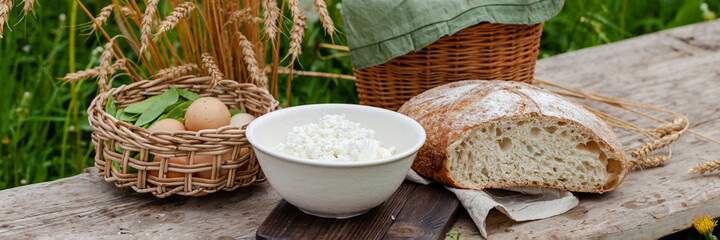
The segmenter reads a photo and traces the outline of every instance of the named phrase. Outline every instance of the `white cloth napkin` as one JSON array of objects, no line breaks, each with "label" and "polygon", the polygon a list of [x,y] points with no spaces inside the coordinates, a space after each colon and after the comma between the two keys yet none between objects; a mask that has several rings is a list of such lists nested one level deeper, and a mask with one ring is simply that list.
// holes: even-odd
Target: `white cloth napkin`
[{"label": "white cloth napkin", "polygon": [[[485,227],[485,221],[488,214],[491,209],[496,208],[510,218],[516,221],[526,221],[546,218],[561,214],[577,206],[579,202],[578,198],[569,192],[555,189],[551,189],[532,187],[517,187],[507,188],[503,190],[487,190],[480,191],[455,188],[445,187],[456,195],[475,223],[483,237],[487,238],[487,233]],[[411,169],[406,176],[406,180],[425,185],[432,183],[432,181],[421,176]]]}]

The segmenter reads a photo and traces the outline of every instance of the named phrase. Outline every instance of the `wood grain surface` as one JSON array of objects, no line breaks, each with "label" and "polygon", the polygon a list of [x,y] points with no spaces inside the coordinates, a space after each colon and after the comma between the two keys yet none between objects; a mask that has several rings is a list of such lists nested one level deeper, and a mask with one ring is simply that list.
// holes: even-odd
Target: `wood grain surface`
[{"label": "wood grain surface", "polygon": [[[0,239],[50,238],[157,239],[254,239],[256,230],[282,198],[266,182],[235,191],[218,193],[198,198],[176,197],[157,199],[148,194],[138,194],[126,189],[117,189],[90,171],[73,177],[0,191]],[[540,60],[537,67],[537,76],[555,82],[595,92],[644,102],[687,114],[691,124],[689,128],[720,139],[720,19],[647,35],[611,44],[577,51]],[[615,192],[604,194],[580,194],[580,205],[565,214],[543,220],[515,222],[495,211],[491,213],[486,225],[491,239],[653,239],[691,227],[691,223],[700,216],[720,217],[720,174],[688,175],[684,171],[698,162],[720,158],[720,146],[687,133],[673,144],[673,156],[665,167],[631,172]],[[463,239],[481,239],[475,226],[466,214],[462,213],[453,227],[461,230]],[[618,109],[588,102],[593,106],[642,126],[657,126],[656,122],[646,120]],[[626,149],[641,145],[640,135],[625,131],[617,131]],[[402,236],[404,229],[388,229],[388,235]]]},{"label": "wood grain surface", "polygon": [[400,187],[386,202],[364,214],[353,218],[340,220],[315,217],[304,213],[284,200],[279,203],[257,230],[257,239],[409,239],[444,239],[446,233],[454,221],[460,208],[460,203],[452,193],[437,185],[424,186],[413,183],[405,182]]}]

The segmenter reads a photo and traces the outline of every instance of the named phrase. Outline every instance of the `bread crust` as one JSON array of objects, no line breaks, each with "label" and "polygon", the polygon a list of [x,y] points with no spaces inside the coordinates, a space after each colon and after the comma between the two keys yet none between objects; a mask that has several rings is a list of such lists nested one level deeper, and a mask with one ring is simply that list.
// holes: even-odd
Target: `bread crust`
[{"label": "bread crust", "polygon": [[[404,104],[398,111],[418,121],[426,130],[427,138],[424,145],[420,150],[411,168],[418,173],[447,185],[462,188],[474,188],[462,185],[452,179],[448,166],[450,145],[474,127],[501,119],[526,116],[555,118],[574,123],[588,130],[594,140],[612,152],[611,157],[620,161],[622,170],[616,183],[590,192],[602,193],[614,190],[624,179],[628,170],[628,164],[620,141],[610,127],[601,119],[578,104],[538,87],[520,82],[502,81],[467,80],[450,83],[434,88],[414,97]],[[526,185],[509,183],[484,186],[490,188],[521,186],[547,187],[573,191],[580,191],[542,183]]]}]

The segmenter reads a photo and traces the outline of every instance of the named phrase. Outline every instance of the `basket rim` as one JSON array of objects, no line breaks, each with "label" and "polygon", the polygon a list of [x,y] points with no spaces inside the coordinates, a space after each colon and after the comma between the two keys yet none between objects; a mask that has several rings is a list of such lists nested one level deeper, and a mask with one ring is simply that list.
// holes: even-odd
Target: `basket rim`
[{"label": "basket rim", "polygon": [[[226,134],[235,135],[244,133],[244,128],[246,128],[247,124],[242,127],[234,126],[230,125],[221,127],[216,129],[206,129],[198,131],[155,131],[151,132],[147,129],[140,127],[118,119],[106,112],[105,107],[108,99],[107,95],[115,95],[121,92],[137,86],[147,84],[151,86],[167,81],[167,79],[156,79],[154,80],[144,80],[122,85],[118,87],[112,88],[108,91],[97,94],[90,105],[88,112],[93,110],[98,111],[102,115],[110,119],[116,128],[125,127],[133,133],[143,134],[139,136],[145,139],[154,136],[170,136],[173,140],[184,141],[180,136],[187,136],[208,137],[203,135],[222,134]],[[279,102],[268,93],[267,89],[261,88],[257,85],[253,83],[239,83],[234,80],[224,79],[217,84],[224,87],[230,84],[236,84],[237,88],[254,88],[265,92],[269,97],[267,99],[272,101],[273,105],[272,109],[277,109]],[[173,80],[192,78],[203,78],[212,79],[206,76],[184,75]],[[93,102],[98,101],[104,98],[105,101],[98,107]],[[93,114],[89,114],[89,117],[93,117]],[[89,121],[91,127],[93,122]]]}]

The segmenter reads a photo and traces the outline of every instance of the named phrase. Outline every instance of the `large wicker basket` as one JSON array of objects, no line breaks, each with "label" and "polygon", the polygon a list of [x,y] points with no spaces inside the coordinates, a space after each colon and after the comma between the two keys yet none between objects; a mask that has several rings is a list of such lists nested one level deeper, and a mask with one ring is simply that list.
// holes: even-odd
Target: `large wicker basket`
[{"label": "large wicker basket", "polygon": [[[265,180],[245,135],[245,129],[232,126],[228,126],[213,130],[173,132],[155,132],[151,134],[148,130],[118,120],[106,112],[105,107],[109,94],[112,94],[117,108],[124,107],[162,93],[173,87],[181,88],[206,96],[216,97],[226,104],[229,109],[240,109],[256,117],[277,109],[279,104],[266,90],[249,83],[241,83],[231,80],[222,80],[215,88],[210,88],[211,77],[184,76],[173,80],[142,81],[112,89],[97,96],[88,108],[89,122],[93,129],[92,140],[96,150],[95,165],[106,181],[113,182],[118,188],[129,187],[138,192],[145,193],[149,192],[160,198],[176,194],[188,196],[201,196],[221,190],[229,191],[248,186],[257,181]],[[212,161],[198,164],[193,162],[196,155],[213,155]],[[170,163],[169,158],[186,156],[186,164]],[[168,172],[174,172],[174,176],[183,173],[182,177],[168,178]],[[210,177],[198,177],[199,172],[210,173]],[[162,158],[154,163],[153,157]],[[157,171],[152,176],[148,171]],[[227,153],[232,153],[231,157],[227,159]]]},{"label": "large wicker basket", "polygon": [[396,110],[409,99],[429,89],[452,81],[478,79],[487,80],[507,80],[527,82],[532,81],[536,59],[538,55],[543,23],[531,25],[517,25],[482,23],[462,30],[450,36],[445,36],[418,51],[395,58],[383,64],[355,70],[356,84],[361,104]]}]

